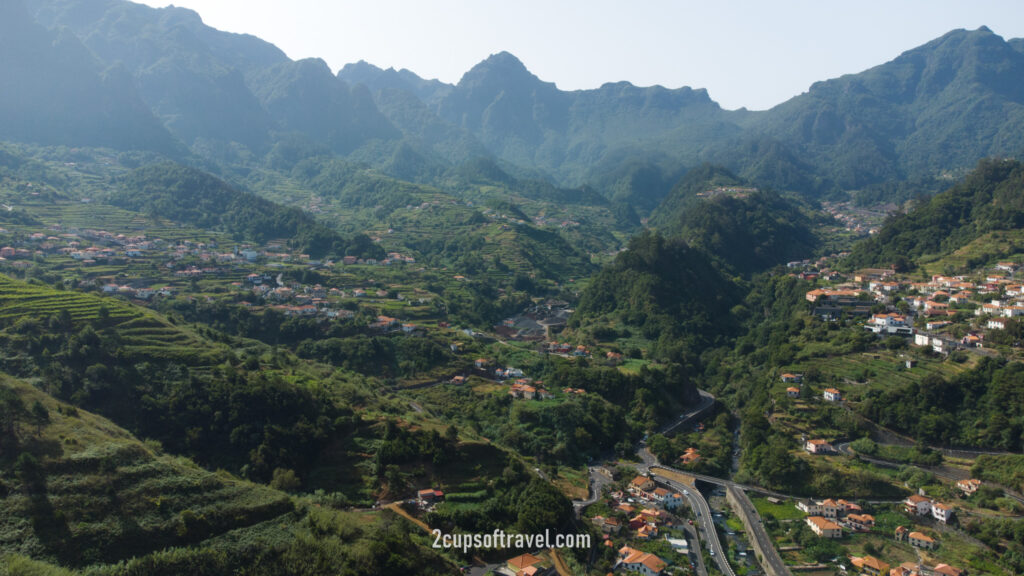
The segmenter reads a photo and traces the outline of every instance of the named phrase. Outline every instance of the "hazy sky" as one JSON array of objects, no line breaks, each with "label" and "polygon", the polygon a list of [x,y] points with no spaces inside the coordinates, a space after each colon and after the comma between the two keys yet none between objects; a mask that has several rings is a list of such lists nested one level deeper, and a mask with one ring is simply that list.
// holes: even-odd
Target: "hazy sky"
[{"label": "hazy sky", "polygon": [[[778,0],[774,1],[666,0],[177,0],[173,4],[197,10],[208,25],[227,31],[251,33],[277,45],[292,58],[320,57],[336,71],[346,63],[364,60],[381,67],[407,68],[424,77],[455,83],[469,68],[493,53],[506,50],[518,56],[533,73],[565,90],[596,87],[606,82],[626,80],[638,85],[705,88],[725,108],[766,109],[806,90],[813,82],[867,69],[956,28],[975,29],[984,24],[1005,38],[1024,37],[1024,2],[1017,0]],[[170,4],[165,0],[142,0],[146,4],[161,7]]]}]

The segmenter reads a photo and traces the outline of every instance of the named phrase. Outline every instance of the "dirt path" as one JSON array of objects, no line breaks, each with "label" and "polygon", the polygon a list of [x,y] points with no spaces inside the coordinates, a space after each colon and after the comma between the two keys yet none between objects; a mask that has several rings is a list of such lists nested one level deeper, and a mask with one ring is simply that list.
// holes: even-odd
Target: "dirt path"
[{"label": "dirt path", "polygon": [[421,528],[430,535],[432,532],[431,528],[424,522],[414,517],[402,508],[399,503],[395,502],[385,506],[385,508],[389,509]]},{"label": "dirt path", "polygon": [[568,568],[558,553],[553,547],[549,551],[555,568],[559,575],[560,576],[573,576],[572,572]]}]

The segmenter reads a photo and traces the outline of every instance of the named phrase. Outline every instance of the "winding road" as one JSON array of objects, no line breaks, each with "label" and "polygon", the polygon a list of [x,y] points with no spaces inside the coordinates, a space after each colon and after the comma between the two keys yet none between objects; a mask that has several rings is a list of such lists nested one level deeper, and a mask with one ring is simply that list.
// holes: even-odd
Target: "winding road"
[{"label": "winding road", "polygon": [[719,570],[727,576],[736,576],[734,571],[729,564],[715,527],[711,510],[706,500],[695,487],[682,484],[653,472],[653,479],[657,482],[682,493],[688,500],[697,517],[697,523],[699,527],[699,532],[703,533],[705,543],[712,555]]},{"label": "winding road", "polygon": [[[766,551],[765,558],[761,561],[770,563],[776,575],[789,574],[753,506],[743,491],[749,488],[720,478],[693,474],[661,465],[642,441],[637,448],[637,455],[641,462],[636,467],[641,474],[646,474],[656,482],[683,494],[696,514],[698,533],[702,533],[704,542],[719,570],[727,576],[737,576],[730,565],[716,529],[711,509],[705,498],[695,487],[658,473],[660,469],[674,475],[679,474],[737,491],[738,500],[742,503],[741,510],[754,530],[752,537],[757,539],[761,549]],[[699,404],[659,431],[663,434],[667,434],[682,426],[688,425],[715,407],[715,397],[708,392],[699,390],[701,400]],[[597,467],[590,467],[591,494],[588,500],[572,502],[577,513],[600,498],[603,487],[612,481]],[[702,561],[699,568],[706,573]],[[778,494],[782,497],[790,496]]]},{"label": "winding road", "polygon": [[[738,512],[746,518],[745,525],[750,527],[748,537],[753,539],[763,554],[759,559],[766,573],[778,576],[792,576],[763,525],[762,521],[747,493],[749,491],[785,499],[800,499],[796,496],[774,492],[758,487],[739,484],[725,479],[682,471],[660,464],[642,441],[637,447],[637,455],[640,460],[636,467],[639,472],[648,476],[658,483],[684,494],[697,516],[697,528],[720,571],[727,576],[737,576],[729,563],[715,527],[710,506],[695,486],[678,481],[679,475],[722,487],[731,493],[733,500],[738,503]],[[698,405],[661,429],[660,433],[667,434],[703,416],[714,407],[715,399],[709,392],[699,390],[701,400]],[[601,466],[590,466],[590,494],[587,500],[573,502],[577,516],[587,506],[597,501],[601,496],[604,487],[612,482]],[[968,477],[967,473],[943,467],[937,468],[914,466],[949,480],[960,480]],[[866,461],[879,466],[897,467],[901,464],[878,459],[852,451],[847,442],[838,446],[840,453],[853,454]],[[1007,496],[1024,504],[1024,497],[1002,486]],[[698,554],[698,574],[707,573]],[[962,454],[970,451],[942,449],[944,453],[957,452]],[[876,501],[882,504],[889,501]],[[971,452],[975,455],[983,452]]]}]

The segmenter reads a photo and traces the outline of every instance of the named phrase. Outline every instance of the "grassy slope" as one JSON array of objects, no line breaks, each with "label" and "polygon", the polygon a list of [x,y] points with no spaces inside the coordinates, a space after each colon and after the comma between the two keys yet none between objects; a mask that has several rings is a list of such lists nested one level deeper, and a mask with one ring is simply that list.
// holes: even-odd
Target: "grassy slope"
[{"label": "grassy slope", "polygon": [[[43,472],[41,482],[32,490],[13,473],[9,458],[3,461],[2,474],[11,491],[0,507],[0,554],[15,553],[71,565],[115,562],[177,545],[200,543],[215,536],[255,525],[290,512],[294,506],[286,494],[223,474],[207,472],[185,459],[162,454],[156,446],[146,445],[106,419],[81,410],[73,410],[22,381],[3,376],[0,385],[14,389],[27,406],[39,401],[49,412],[50,422],[37,431],[32,428],[23,430],[22,448],[37,455]],[[189,510],[197,520],[187,526],[184,520]]]}]

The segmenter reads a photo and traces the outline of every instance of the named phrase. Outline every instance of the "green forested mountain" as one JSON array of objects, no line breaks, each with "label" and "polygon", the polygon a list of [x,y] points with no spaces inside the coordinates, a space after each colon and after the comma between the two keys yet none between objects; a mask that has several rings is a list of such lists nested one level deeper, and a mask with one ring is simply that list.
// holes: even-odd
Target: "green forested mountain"
[{"label": "green forested mountain", "polygon": [[[777,141],[813,167],[821,189],[852,190],[889,181],[935,176],[945,171],[970,168],[980,158],[996,155],[1019,155],[1024,148],[1024,55],[984,26],[974,31],[956,30],[867,71],[814,84],[809,91],[758,116],[750,131],[764,138]],[[786,178],[772,179],[762,170],[752,170],[756,156],[735,164],[743,167],[743,173],[787,188],[796,184]]]},{"label": "green forested mountain", "polygon": [[120,187],[109,199],[112,204],[131,210],[151,214],[189,225],[226,232],[238,239],[263,243],[272,239],[284,239],[316,258],[332,255],[336,257],[347,253],[350,244],[335,231],[317,222],[308,214],[296,208],[287,208],[251,194],[239,191],[216,177],[196,169],[173,164],[160,164],[138,169],[122,180]]},{"label": "green forested mountain", "polygon": [[723,276],[702,251],[692,248],[680,239],[667,239],[655,233],[644,233],[631,239],[627,250],[619,254],[613,263],[600,271],[583,294],[571,324],[575,326],[592,326],[605,325],[613,330],[624,328],[658,344],[653,355],[685,364],[694,360],[692,355],[733,333],[737,325],[731,309],[740,302],[741,289]]},{"label": "green forested mountain", "polygon": [[[1017,43],[1004,41],[986,28],[954,31],[870,70],[815,84],[808,92],[765,112],[723,111],[704,90],[610,83],[593,90],[563,91],[531,74],[511,53],[497,53],[469,70],[456,86],[421,78],[407,70],[382,70],[366,63],[348,65],[336,76],[320,61],[293,62],[271,45],[250,36],[223,33],[205,26],[194,12],[177,8],[155,9],[119,0],[24,0],[29,14],[50,30],[64,29],[61,47],[79,42],[100,62],[72,72],[53,57],[35,63],[40,78],[9,93],[24,110],[16,118],[33,117],[31,107],[62,92],[47,92],[47,99],[26,98],[42,81],[58,86],[92,68],[100,76],[74,92],[96,95],[106,84],[118,98],[86,98],[79,104],[80,120],[114,117],[138,129],[113,132],[127,135],[100,143],[121,148],[169,149],[166,132],[153,125],[152,116],[197,155],[226,164],[257,164],[281,141],[303,142],[306,149],[345,155],[407,180],[439,184],[445,171],[475,157],[491,155],[533,178],[546,178],[561,186],[591,185],[610,198],[631,204],[641,216],[652,210],[682,172],[707,160],[724,165],[748,180],[780,189],[816,194],[858,191],[885,200],[894,182],[914,182],[933,191],[940,177],[956,176],[984,156],[1021,154],[1024,117],[1024,56]],[[91,143],[72,122],[64,122],[60,143]],[[116,102],[109,109],[84,106],[90,102]],[[25,131],[11,130],[10,138],[27,139]]]},{"label": "green forested mountain", "polygon": [[[1024,117],[1020,72],[1024,63],[1018,42],[1006,42],[984,27],[974,31],[957,30],[869,70],[817,83],[806,93],[765,112],[723,111],[702,91],[640,88],[621,83],[586,91],[564,92],[535,77],[512,54],[496,54],[472,69],[451,91],[432,89],[423,95],[423,102],[437,110],[439,116],[480,139],[496,156],[516,164],[537,168],[564,184],[600,183],[605,192],[615,194],[622,178],[605,182],[606,175],[630,171],[629,167],[653,159],[668,173],[709,160],[726,165],[747,179],[779,188],[815,193],[855,190],[884,190],[885,183],[910,180],[934,190],[938,176],[966,169],[987,155],[1019,155],[1024,148],[1018,127]],[[424,82],[405,71],[403,83],[381,80],[389,74],[347,74],[347,78],[381,89],[419,86]],[[656,178],[644,186],[654,195],[659,187]]]},{"label": "green forested mountain", "polygon": [[640,88],[627,83],[607,84],[595,90],[564,92],[532,75],[514,55],[503,52],[490,57],[467,72],[457,85],[438,103],[438,115],[477,136],[496,155],[509,162],[539,169],[566,184],[577,185],[586,181],[589,172],[599,166],[610,169],[625,160],[621,151],[668,150],[677,163],[684,157],[692,159],[700,147],[738,131],[734,124],[724,120],[727,115],[704,91],[685,88],[670,90],[660,87]]},{"label": "green forested mountain", "polygon": [[333,75],[325,62],[316,58],[293,62],[283,62],[250,75],[250,83],[256,96],[283,132],[297,133],[314,142],[322,143],[337,153],[347,153],[374,138],[391,139],[401,135],[377,109],[368,90],[361,85],[353,89]]},{"label": "green forested mountain", "polygon": [[813,254],[818,244],[811,220],[803,207],[772,192],[753,188],[724,169],[705,165],[689,172],[655,211],[650,223],[663,234],[672,237],[680,237],[694,247],[702,249],[713,258],[740,273],[749,274],[792,260],[806,258]]},{"label": "green forested mountain", "polygon": [[856,246],[850,258],[852,265],[885,265],[896,264],[901,268],[911,266],[922,256],[940,257],[948,255],[985,235],[1024,228],[1024,166],[1019,161],[997,160],[985,160],[961,183],[925,202],[913,210],[890,218],[879,233]]}]

